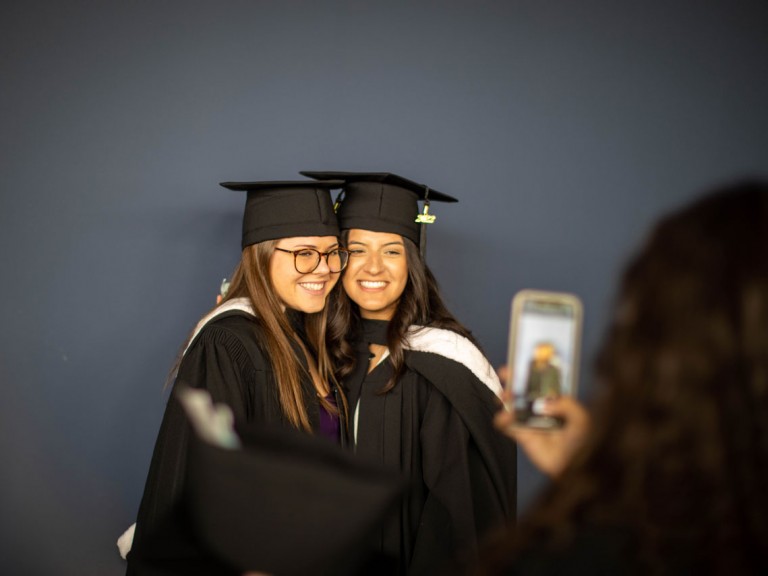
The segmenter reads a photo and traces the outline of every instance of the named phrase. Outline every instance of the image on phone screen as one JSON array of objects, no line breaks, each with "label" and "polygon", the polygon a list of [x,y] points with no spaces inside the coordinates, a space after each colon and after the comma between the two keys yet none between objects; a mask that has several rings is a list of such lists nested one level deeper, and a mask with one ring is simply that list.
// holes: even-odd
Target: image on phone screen
[{"label": "image on phone screen", "polygon": [[557,419],[538,414],[538,407],[546,398],[564,395],[574,395],[578,366],[578,340],[581,316],[580,305],[573,296],[554,293],[521,293],[513,304],[512,332],[510,340],[510,359],[511,381],[517,423],[523,425],[537,427],[552,427],[561,424]]}]

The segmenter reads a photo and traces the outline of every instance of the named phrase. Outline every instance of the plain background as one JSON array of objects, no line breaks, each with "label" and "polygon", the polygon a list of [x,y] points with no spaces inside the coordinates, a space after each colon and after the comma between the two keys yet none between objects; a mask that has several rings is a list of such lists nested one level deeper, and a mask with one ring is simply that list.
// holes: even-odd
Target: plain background
[{"label": "plain background", "polygon": [[[163,383],[180,344],[199,317],[212,306],[220,283],[238,261],[242,196],[218,187],[220,180],[296,179],[299,170],[394,171],[461,199],[458,205],[432,206],[438,220],[430,229],[429,260],[452,310],[474,331],[494,364],[505,361],[510,296],[523,287],[572,291],[583,298],[586,314],[581,395],[590,395],[589,365],[605,328],[619,272],[656,218],[712,185],[745,174],[768,174],[768,4],[764,1],[665,0],[387,1],[140,0],[128,2],[6,0],[0,12],[0,319],[0,569],[5,574],[120,574],[124,570],[114,540],[134,520],[164,404]],[[521,456],[520,501],[524,507],[542,481]]]}]

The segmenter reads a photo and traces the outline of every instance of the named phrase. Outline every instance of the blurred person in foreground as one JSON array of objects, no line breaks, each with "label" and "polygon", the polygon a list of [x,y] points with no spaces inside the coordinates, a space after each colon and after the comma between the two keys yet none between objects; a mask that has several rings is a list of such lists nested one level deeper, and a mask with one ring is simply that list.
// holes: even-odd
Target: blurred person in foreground
[{"label": "blurred person in foreground", "polygon": [[589,413],[573,399],[562,397],[549,401],[545,412],[565,418],[564,428],[552,433],[515,427],[511,413],[501,411],[495,425],[517,441],[535,463],[554,480],[519,523],[486,552],[476,574],[768,574],[768,285],[768,182],[749,180],[719,189],[662,219],[624,273],[614,317],[596,361],[597,395]]}]

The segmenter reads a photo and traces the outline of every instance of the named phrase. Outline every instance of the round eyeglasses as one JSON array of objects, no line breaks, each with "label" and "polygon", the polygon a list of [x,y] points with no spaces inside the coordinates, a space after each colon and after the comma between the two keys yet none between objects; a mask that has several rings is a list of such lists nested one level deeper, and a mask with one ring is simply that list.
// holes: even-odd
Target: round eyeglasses
[{"label": "round eyeglasses", "polygon": [[308,274],[314,272],[320,264],[322,257],[325,257],[330,273],[339,273],[346,267],[349,257],[349,252],[343,248],[335,248],[327,252],[321,252],[315,249],[309,248],[303,248],[295,250],[291,250],[275,247],[276,250],[294,255],[294,266],[297,272],[304,274]]}]

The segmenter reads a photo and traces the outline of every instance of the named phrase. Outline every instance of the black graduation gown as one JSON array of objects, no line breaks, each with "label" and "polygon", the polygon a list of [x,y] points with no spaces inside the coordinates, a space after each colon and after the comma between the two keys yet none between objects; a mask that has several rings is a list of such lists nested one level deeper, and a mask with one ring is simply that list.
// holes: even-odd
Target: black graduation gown
[{"label": "black graduation gown", "polygon": [[[132,548],[128,556],[128,575],[201,574],[229,574],[229,570],[202,547],[193,531],[184,501],[189,440],[192,432],[178,400],[173,392],[168,401],[154,450],[142,500],[140,505]],[[225,403],[232,409],[236,425],[255,422],[281,427],[290,426],[282,413],[270,363],[261,348],[262,332],[254,317],[240,310],[232,310],[215,317],[206,324],[194,338],[184,355],[174,384],[206,389],[215,403]],[[302,381],[304,399],[312,429],[317,429],[319,418],[319,405],[313,383],[307,376]],[[302,315],[291,311],[289,315],[295,328],[300,329],[303,321]]]},{"label": "black graduation gown", "polygon": [[491,419],[500,405],[496,396],[464,362],[466,357],[480,352],[466,339],[455,360],[438,353],[415,349],[405,351],[406,371],[391,391],[383,395],[378,393],[393,373],[391,363],[386,359],[367,375],[370,342],[386,345],[386,322],[364,321],[364,332],[355,343],[357,362],[355,371],[343,382],[351,413],[359,401],[356,452],[358,456],[400,471],[411,480],[410,492],[402,500],[399,516],[382,527],[376,544],[382,554],[398,558],[399,574],[435,574],[446,563],[458,557],[465,563],[474,562],[483,536],[511,521],[515,514],[516,472],[516,450],[514,444],[494,430]]}]

